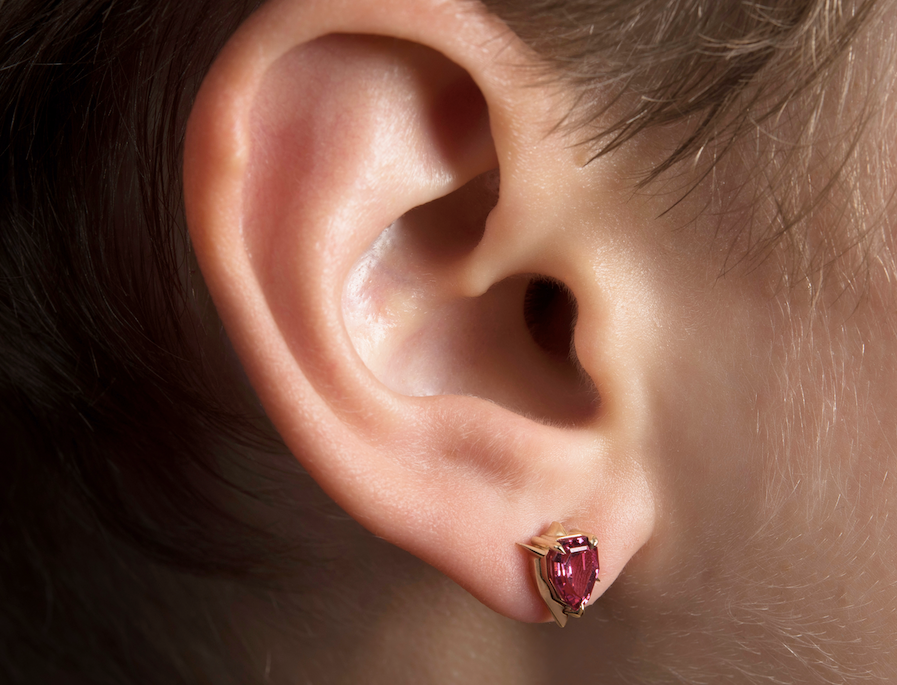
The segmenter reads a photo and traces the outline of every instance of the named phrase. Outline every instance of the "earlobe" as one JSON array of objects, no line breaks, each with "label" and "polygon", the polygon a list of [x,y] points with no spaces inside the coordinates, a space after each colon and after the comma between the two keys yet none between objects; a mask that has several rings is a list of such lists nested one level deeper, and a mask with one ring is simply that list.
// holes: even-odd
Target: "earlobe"
[{"label": "earlobe", "polygon": [[[593,365],[563,352],[571,348],[577,289],[567,290],[561,265],[567,247],[537,248],[545,233],[540,209],[516,228],[529,249],[502,252],[493,235],[506,235],[526,175],[534,173],[527,147],[546,135],[538,104],[512,87],[515,40],[498,21],[464,3],[372,2],[268,4],[235,35],[206,79],[189,122],[184,168],[188,222],[200,266],[235,348],[266,410],[291,450],[330,495],[366,527],[444,571],[492,608],[524,621],[548,618],[529,573],[529,559],[515,543],[527,541],[556,519],[592,532],[600,539],[603,591],[651,533],[651,497],[635,461],[615,462],[611,450],[621,444],[602,430]],[[548,160],[538,168],[561,168]]]}]

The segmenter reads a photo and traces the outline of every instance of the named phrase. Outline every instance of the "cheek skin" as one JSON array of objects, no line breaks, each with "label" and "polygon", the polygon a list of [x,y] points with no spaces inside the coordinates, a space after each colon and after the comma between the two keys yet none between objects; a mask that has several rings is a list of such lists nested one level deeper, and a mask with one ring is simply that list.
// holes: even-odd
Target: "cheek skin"
[{"label": "cheek skin", "polygon": [[677,217],[668,217],[669,223],[646,237],[644,252],[655,250],[648,289],[655,294],[653,335],[657,340],[649,375],[653,380],[649,399],[660,446],[652,463],[658,510],[655,534],[647,549],[630,563],[631,579],[620,582],[622,596],[634,600],[624,616],[645,636],[639,658],[651,663],[678,664],[681,673],[719,672],[722,662],[753,678],[774,677],[778,663],[797,663],[803,671],[793,682],[814,682],[820,672],[874,673],[891,634],[894,603],[887,590],[894,582],[895,550],[887,531],[887,513],[894,496],[889,470],[894,464],[892,425],[897,386],[892,325],[893,299],[877,290],[863,298],[811,298],[807,287],[781,288],[784,255],[773,254],[764,264],[723,269],[725,254],[696,229],[670,230]]},{"label": "cheek skin", "polygon": [[[729,549],[736,541],[749,539],[764,525],[768,467],[778,456],[762,439],[759,427],[781,402],[773,386],[780,362],[775,351],[779,333],[761,283],[766,274],[720,277],[718,263],[706,255],[661,249],[654,259],[661,267],[650,270],[655,296],[653,330],[654,345],[646,374],[651,380],[647,414],[653,417],[657,447],[652,462],[658,509],[658,526],[650,553],[640,559],[656,595],[647,605],[665,604],[676,612],[706,596],[707,584],[716,584],[720,576],[732,572],[746,561]],[[670,592],[674,586],[682,594],[679,598]]]}]

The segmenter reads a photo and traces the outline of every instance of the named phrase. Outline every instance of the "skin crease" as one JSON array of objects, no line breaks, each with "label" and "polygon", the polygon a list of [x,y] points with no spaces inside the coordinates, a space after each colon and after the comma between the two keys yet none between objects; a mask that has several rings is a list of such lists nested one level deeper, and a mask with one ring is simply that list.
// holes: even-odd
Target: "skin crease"
[{"label": "skin crease", "polygon": [[[446,576],[345,518],[312,483],[296,497],[319,498],[325,514],[314,524],[340,542],[339,553],[349,560],[321,579],[318,599],[279,596],[275,613],[267,597],[240,606],[249,658],[273,682],[380,683],[545,683],[559,674],[582,673],[587,683],[751,683],[888,682],[894,675],[895,545],[887,517],[894,501],[894,405],[897,387],[894,285],[887,257],[895,227],[887,222],[858,282],[849,248],[835,269],[792,279],[794,251],[785,240],[757,259],[742,228],[748,213],[759,225],[773,216],[766,190],[744,174],[757,160],[745,151],[671,209],[697,171],[679,170],[638,191],[633,182],[680,139],[682,128],[650,132],[626,148],[583,167],[584,151],[563,133],[526,139],[500,157],[511,169],[545,166],[541,176],[500,175],[486,173],[447,191],[432,214],[421,208],[369,238],[340,280],[339,312],[353,348],[376,380],[403,397],[478,396],[545,425],[559,425],[579,435],[611,436],[614,463],[600,466],[631,483],[632,496],[650,490],[651,535],[584,618],[565,628],[522,623],[488,610]],[[573,337],[578,362],[547,358],[535,345],[523,319],[523,290],[529,274],[544,274],[564,282],[578,300],[579,316]],[[873,120],[856,161],[857,183],[868,203],[884,209],[893,189],[880,156],[895,126],[885,117]],[[550,131],[572,94],[530,86],[526,98],[544,106],[540,132]],[[829,208],[813,214],[804,229],[808,245],[823,245],[838,225],[838,187]],[[371,39],[360,46],[366,61],[391,58],[393,47]],[[821,179],[830,176],[832,152],[821,143],[811,166]],[[405,48],[399,67],[433,58],[424,48]],[[575,490],[582,499],[614,497],[599,484]],[[858,71],[887,60],[860,48]],[[544,210],[557,194],[566,198],[549,217]],[[861,285],[845,289],[837,268]],[[641,517],[639,506],[614,510]],[[839,130],[833,114],[826,131]]]}]

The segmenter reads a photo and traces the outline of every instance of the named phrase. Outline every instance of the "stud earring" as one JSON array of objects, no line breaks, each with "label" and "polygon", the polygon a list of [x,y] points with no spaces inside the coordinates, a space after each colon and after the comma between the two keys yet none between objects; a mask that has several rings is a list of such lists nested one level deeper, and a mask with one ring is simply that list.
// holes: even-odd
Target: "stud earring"
[{"label": "stud earring", "polygon": [[532,544],[517,543],[534,554],[533,565],[536,582],[541,595],[558,625],[564,627],[569,616],[581,617],[590,598],[599,573],[599,561],[596,538],[578,530],[567,531],[561,523],[553,522],[545,534],[532,538]]}]

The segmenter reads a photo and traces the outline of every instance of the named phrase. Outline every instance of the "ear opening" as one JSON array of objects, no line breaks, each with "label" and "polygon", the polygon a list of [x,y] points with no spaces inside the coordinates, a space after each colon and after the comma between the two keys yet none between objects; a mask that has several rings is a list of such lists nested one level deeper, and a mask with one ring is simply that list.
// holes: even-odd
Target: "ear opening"
[{"label": "ear opening", "polygon": [[576,298],[567,286],[555,279],[543,276],[536,276],[530,281],[525,292],[523,312],[527,327],[534,341],[546,354],[555,359],[577,363],[573,337],[578,311]]}]

